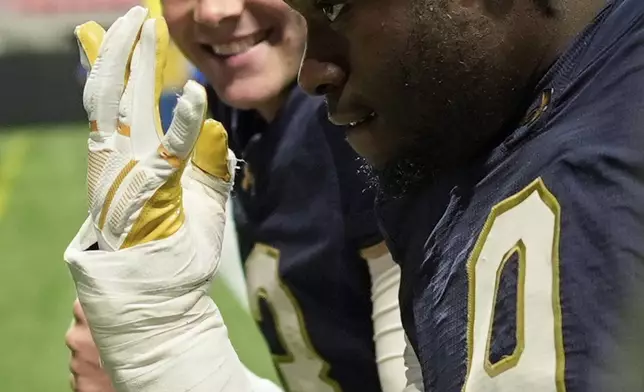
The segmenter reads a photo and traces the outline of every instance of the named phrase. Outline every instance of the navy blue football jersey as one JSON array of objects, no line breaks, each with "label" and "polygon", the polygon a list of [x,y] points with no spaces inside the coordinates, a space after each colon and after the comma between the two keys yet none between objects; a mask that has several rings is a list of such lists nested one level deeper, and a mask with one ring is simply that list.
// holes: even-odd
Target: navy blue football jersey
[{"label": "navy blue football jersey", "polygon": [[267,123],[254,111],[234,110],[218,101],[213,89],[209,89],[210,105],[213,117],[223,123],[228,131],[230,147],[242,161],[238,170],[233,195],[234,216],[242,258],[244,262],[252,311],[268,343],[285,385],[290,391],[380,391],[373,338],[371,284],[367,262],[360,257],[360,250],[382,242],[373,211],[374,193],[366,186],[366,178],[360,174],[360,161],[345,140],[343,130],[330,124],[326,117],[326,109],[321,99],[309,97],[294,84],[284,104],[274,121]]},{"label": "navy blue football jersey", "polygon": [[644,256],[644,3],[640,0],[617,0],[610,2],[541,79],[534,93],[534,101],[523,122],[498,146],[468,168],[443,174],[423,189],[398,199],[378,201],[376,210],[391,252],[402,268],[400,299],[403,323],[422,368],[425,391],[455,392],[580,391],[632,391],[608,386],[613,361],[627,345],[620,335],[636,283],[641,285]]}]

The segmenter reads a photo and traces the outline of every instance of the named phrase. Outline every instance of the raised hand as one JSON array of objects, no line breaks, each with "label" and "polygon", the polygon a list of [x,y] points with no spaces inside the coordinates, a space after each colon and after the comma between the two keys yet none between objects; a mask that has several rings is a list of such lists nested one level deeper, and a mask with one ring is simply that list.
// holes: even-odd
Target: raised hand
[{"label": "raised hand", "polygon": [[227,135],[220,123],[205,119],[206,97],[204,87],[188,81],[178,102],[173,121],[167,133],[163,135],[158,108],[164,64],[169,40],[166,24],[162,18],[150,18],[147,9],[136,7],[114,23],[106,33],[93,21],[76,28],[82,62],[89,70],[83,100],[90,124],[87,174],[89,217],[66,251],[65,257],[75,282],[78,296],[102,359],[117,391],[248,391],[248,378],[229,341],[220,314],[208,294],[211,281],[218,267],[225,222],[225,206],[232,184],[236,159],[227,146]]}]

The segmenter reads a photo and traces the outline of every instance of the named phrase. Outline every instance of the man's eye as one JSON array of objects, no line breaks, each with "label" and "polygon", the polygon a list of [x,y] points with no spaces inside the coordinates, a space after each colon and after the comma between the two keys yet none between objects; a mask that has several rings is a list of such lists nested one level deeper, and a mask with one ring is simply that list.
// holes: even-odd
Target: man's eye
[{"label": "man's eye", "polygon": [[325,4],[321,2],[319,6],[322,11],[329,20],[330,22],[334,22],[342,13],[344,9],[347,4],[346,3],[334,4]]}]

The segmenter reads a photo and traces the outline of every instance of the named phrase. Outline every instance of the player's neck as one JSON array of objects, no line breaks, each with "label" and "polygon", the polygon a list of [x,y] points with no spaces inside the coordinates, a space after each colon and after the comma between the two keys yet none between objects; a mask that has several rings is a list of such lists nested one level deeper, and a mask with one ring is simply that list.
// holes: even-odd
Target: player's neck
[{"label": "player's neck", "polygon": [[550,22],[551,26],[545,27],[555,30],[554,38],[551,42],[546,51],[542,61],[542,66],[544,69],[548,67],[568,48],[570,44],[593,20],[606,5],[606,0],[588,0],[584,1],[571,1],[567,2],[566,6],[559,7],[557,16]]}]

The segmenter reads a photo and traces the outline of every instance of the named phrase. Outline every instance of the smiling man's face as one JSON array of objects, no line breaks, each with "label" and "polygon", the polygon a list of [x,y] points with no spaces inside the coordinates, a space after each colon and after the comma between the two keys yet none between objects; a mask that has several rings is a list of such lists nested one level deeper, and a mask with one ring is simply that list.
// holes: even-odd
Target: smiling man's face
[{"label": "smiling man's face", "polygon": [[306,25],[302,17],[291,9],[281,0],[162,0],[164,12],[172,38],[182,51],[197,68],[202,71],[221,99],[233,107],[245,109],[257,109],[283,92],[296,78],[304,49],[306,33]]}]

